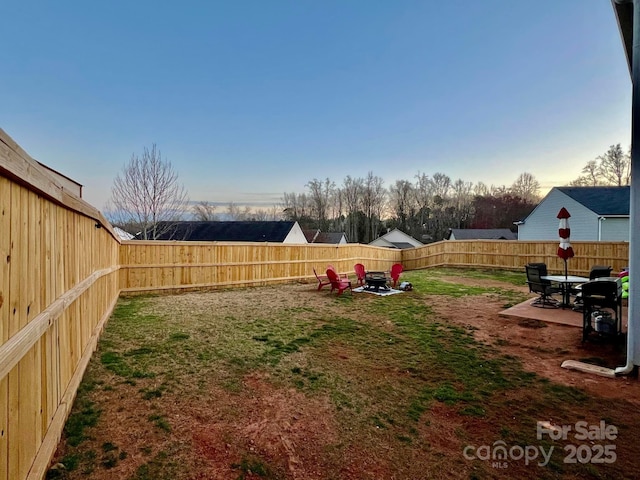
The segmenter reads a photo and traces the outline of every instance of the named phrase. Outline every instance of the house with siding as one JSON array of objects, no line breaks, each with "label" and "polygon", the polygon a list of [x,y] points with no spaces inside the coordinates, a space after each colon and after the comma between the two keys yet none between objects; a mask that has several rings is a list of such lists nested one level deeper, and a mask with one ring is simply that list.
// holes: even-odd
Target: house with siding
[{"label": "house with siding", "polygon": [[558,230],[559,222],[557,215],[562,207],[566,208],[571,216],[569,220],[571,241],[629,241],[630,212],[630,187],[600,186],[593,187],[554,187],[533,211],[523,220],[514,222],[518,228],[518,239],[527,241],[532,240],[558,240]]},{"label": "house with siding", "polygon": [[381,236],[369,243],[369,245],[401,249],[413,248],[425,245],[424,244],[407,234],[396,228]]}]

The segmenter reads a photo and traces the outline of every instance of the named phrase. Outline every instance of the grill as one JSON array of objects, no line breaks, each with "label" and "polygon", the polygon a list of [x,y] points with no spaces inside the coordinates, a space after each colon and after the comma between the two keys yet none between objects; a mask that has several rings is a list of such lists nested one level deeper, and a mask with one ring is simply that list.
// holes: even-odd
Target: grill
[{"label": "grill", "polygon": [[620,279],[615,277],[601,277],[582,284],[581,289],[584,308],[583,309],[583,342],[591,331],[595,331],[600,333],[617,334],[621,334],[622,300],[622,284]]}]

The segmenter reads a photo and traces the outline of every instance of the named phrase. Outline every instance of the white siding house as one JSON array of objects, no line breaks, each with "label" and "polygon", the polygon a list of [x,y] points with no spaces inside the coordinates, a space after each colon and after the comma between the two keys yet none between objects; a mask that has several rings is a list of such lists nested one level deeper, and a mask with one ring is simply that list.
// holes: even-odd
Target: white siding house
[{"label": "white siding house", "polygon": [[424,245],[424,244],[407,234],[396,228],[372,241],[368,245],[402,249],[419,247]]},{"label": "white siding house", "polygon": [[282,242],[286,244],[304,244],[308,243],[303,231],[296,220],[291,228],[291,229]]},{"label": "white siding house", "polygon": [[576,241],[629,241],[629,187],[554,187],[525,220],[517,222],[519,240],[553,240],[558,239],[558,230],[559,222],[557,215],[562,207],[566,208],[570,214],[569,224],[571,232],[570,239]]}]

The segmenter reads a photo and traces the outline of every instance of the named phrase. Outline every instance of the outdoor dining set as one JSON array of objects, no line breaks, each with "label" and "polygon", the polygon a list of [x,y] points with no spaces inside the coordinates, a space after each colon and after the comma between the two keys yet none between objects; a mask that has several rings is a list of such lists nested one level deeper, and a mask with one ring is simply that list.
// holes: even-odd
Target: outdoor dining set
[{"label": "outdoor dining set", "polygon": [[583,319],[583,341],[587,340],[589,334],[596,333],[602,336],[616,337],[622,334],[622,304],[624,289],[623,279],[628,279],[628,271],[624,271],[616,276],[612,276],[612,266],[595,265],[591,269],[588,278],[579,276],[565,274],[555,275],[548,275],[546,263],[530,263],[525,266],[527,281],[530,292],[538,295],[530,304],[542,308],[555,308],[570,309],[582,313]]}]

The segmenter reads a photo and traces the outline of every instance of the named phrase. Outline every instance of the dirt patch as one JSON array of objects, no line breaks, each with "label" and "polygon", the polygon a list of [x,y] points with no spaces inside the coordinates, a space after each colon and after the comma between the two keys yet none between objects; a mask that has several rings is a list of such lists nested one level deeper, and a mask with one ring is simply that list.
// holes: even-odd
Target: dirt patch
[{"label": "dirt patch", "polygon": [[[568,386],[583,388],[591,394],[611,399],[623,399],[640,406],[640,383],[637,378],[625,376],[614,379],[607,379],[561,368],[562,361],[570,359],[579,360],[588,358],[591,362],[600,360],[610,366],[618,366],[626,364],[625,345],[620,343],[592,342],[582,342],[582,331],[578,328],[532,320],[502,318],[499,313],[504,307],[500,301],[487,297],[480,302],[477,297],[456,298],[456,308],[452,309],[449,301],[432,295],[429,301],[438,314],[449,321],[459,325],[472,328],[475,338],[501,352],[519,358],[526,369],[537,374]],[[464,279],[465,284],[474,285],[473,279]],[[489,282],[494,286],[499,286],[501,282]],[[503,283],[502,288],[515,288]],[[475,286],[481,283],[476,280]],[[455,281],[457,277],[450,280]]]}]

